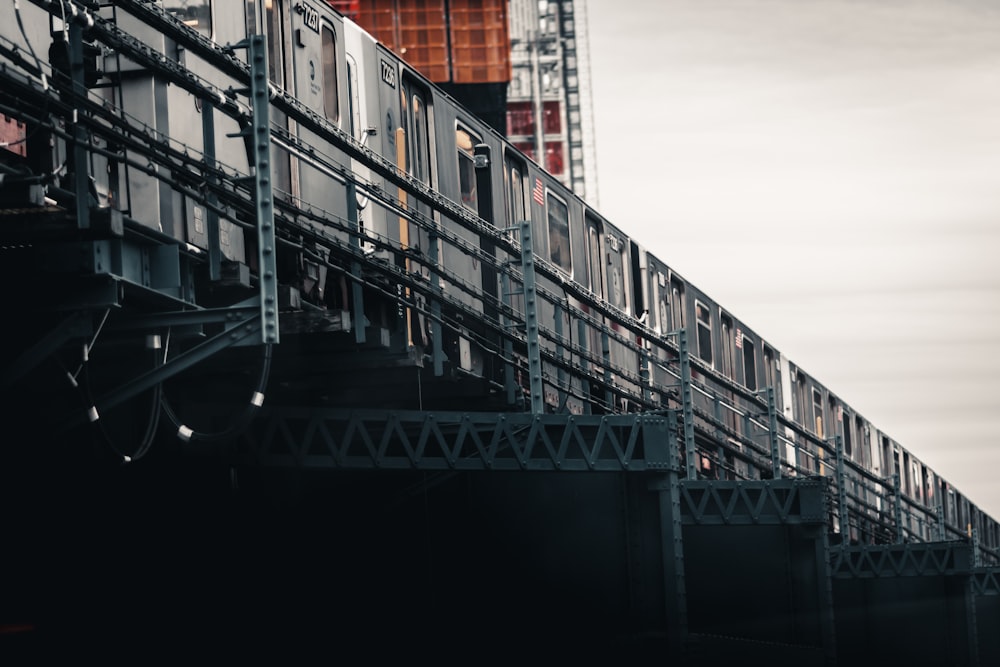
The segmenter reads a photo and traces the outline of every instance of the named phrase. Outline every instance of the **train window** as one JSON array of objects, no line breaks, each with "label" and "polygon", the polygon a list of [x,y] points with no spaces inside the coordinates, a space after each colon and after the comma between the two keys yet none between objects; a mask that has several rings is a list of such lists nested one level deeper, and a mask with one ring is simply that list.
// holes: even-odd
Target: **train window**
[{"label": "train window", "polygon": [[601,222],[587,213],[586,217],[587,239],[587,256],[589,287],[598,297],[604,298],[603,267],[601,244],[602,228]]},{"label": "train window", "polygon": [[856,429],[861,447],[860,455],[862,458],[862,463],[871,468],[872,461],[872,457],[870,433],[864,422],[859,415],[856,419]]},{"label": "train window", "polygon": [[677,280],[671,277],[671,327],[675,330],[683,329],[686,325],[684,297],[684,286]]},{"label": "train window", "polygon": [[645,288],[646,268],[644,255],[642,254],[638,245],[631,241],[629,242],[631,258],[632,309],[632,313],[636,318],[643,319],[647,314]]},{"label": "train window", "polygon": [[326,117],[334,123],[339,122],[339,102],[336,46],[335,33],[331,27],[324,24],[321,31],[322,35],[323,81],[324,110]]},{"label": "train window", "polygon": [[458,162],[459,181],[462,204],[474,212],[478,212],[478,197],[476,187],[476,178],[474,162],[474,146],[478,141],[467,131],[458,126],[456,130],[456,139]]},{"label": "train window", "polygon": [[847,458],[853,458],[853,423],[848,414],[847,419],[843,419],[843,435],[844,453]]},{"label": "train window", "polygon": [[363,141],[367,138],[367,134],[359,136],[359,131],[361,128],[360,107],[359,86],[356,60],[348,53],[346,59],[348,76],[347,78],[350,131],[350,135]]},{"label": "train window", "polygon": [[[285,30],[282,0],[268,0],[264,3],[267,40],[269,79],[282,89],[285,85],[285,63],[284,58]],[[291,156],[286,150],[272,145],[272,156],[275,192],[277,196],[290,196],[292,191]],[[279,127],[288,128],[287,116],[281,111],[271,108],[271,123]],[[252,10],[248,7],[248,21]]]},{"label": "train window", "polygon": [[708,307],[696,300],[695,305],[697,325],[697,337],[698,355],[701,359],[709,364],[713,364],[712,328],[711,313]]},{"label": "train window", "polygon": [[792,378],[795,382],[795,399],[794,404],[795,412],[795,416],[799,424],[805,427],[809,425],[809,420],[807,416],[808,408],[808,390],[805,378],[801,373],[793,370]]},{"label": "train window", "polygon": [[282,46],[282,15],[280,2],[266,1],[265,3],[268,56],[269,79],[280,87],[284,87],[283,57]]},{"label": "train window", "polygon": [[757,376],[754,341],[743,333],[741,329],[736,331],[736,348],[742,350],[744,378],[744,384],[746,388],[752,391],[756,391],[757,387]]},{"label": "train window", "polygon": [[614,234],[608,233],[606,237],[607,241],[607,261],[608,301],[614,306],[624,311],[627,307],[627,299],[626,274],[627,264],[625,260],[625,247],[621,239]]},{"label": "train window", "polygon": [[206,37],[213,38],[212,6],[210,0],[164,0],[163,6],[167,12],[188,26],[195,29]]},{"label": "train window", "polygon": [[[428,121],[427,108],[422,92],[410,90],[407,85],[404,89],[404,95],[409,95],[410,107],[409,121],[410,125],[409,170],[412,175],[425,184],[430,184],[430,148],[428,130]],[[475,180],[473,171],[473,189]]]},{"label": "train window", "polygon": [[774,351],[769,347],[765,345],[762,348],[765,387],[772,387],[775,391],[776,404],[780,404],[779,396],[780,386],[780,371],[777,367],[777,363]]},{"label": "train window", "polygon": [[824,437],[823,411],[822,396],[821,392],[817,389],[813,389],[812,396],[814,428],[815,434],[820,438]]},{"label": "train window", "polygon": [[668,315],[668,310],[669,306],[668,299],[668,294],[665,275],[661,272],[657,272],[655,279],[655,287],[657,295],[657,303],[656,301],[657,315],[656,324],[658,332],[663,335],[669,332]]},{"label": "train window", "polygon": [[508,226],[513,229],[526,219],[525,207],[523,166],[508,157],[505,173],[507,196]]},{"label": "train window", "polygon": [[733,326],[732,319],[728,316],[724,314],[720,316],[721,330],[722,355],[720,360],[721,370],[726,377],[734,380],[733,365]]},{"label": "train window", "polygon": [[570,247],[568,208],[565,202],[556,197],[552,193],[548,193],[547,198],[549,249],[550,260],[568,273],[572,273],[572,265]]}]

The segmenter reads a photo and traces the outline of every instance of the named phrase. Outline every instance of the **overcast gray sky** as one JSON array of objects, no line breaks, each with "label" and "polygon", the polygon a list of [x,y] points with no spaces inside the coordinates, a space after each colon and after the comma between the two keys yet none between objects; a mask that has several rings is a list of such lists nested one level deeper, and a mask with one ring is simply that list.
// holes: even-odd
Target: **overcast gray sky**
[{"label": "overcast gray sky", "polygon": [[992,516],[1000,520],[1000,102],[1000,1],[978,0],[587,0],[600,210],[608,217],[931,467]]}]

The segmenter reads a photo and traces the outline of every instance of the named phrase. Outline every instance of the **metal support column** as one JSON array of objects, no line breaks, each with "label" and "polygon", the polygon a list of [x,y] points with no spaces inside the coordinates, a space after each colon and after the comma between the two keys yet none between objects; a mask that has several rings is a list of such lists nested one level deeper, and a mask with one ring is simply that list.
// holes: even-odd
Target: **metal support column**
[{"label": "metal support column", "polygon": [[[515,374],[513,351],[513,341],[506,335],[503,339],[504,375],[504,383],[507,400],[507,404],[513,406],[516,399]],[[503,307],[501,311],[501,323],[506,331],[510,331],[513,322],[509,313],[513,313],[511,283],[508,263],[501,272],[501,298]]]},{"label": "metal support column", "polygon": [[675,415],[671,412],[668,422],[668,455],[671,463],[666,475],[662,476],[656,487],[659,492],[659,507],[662,536],[662,554],[664,569],[665,598],[668,642],[673,651],[684,651],[688,632],[687,606],[682,531],[682,520],[680,496],[680,482],[677,469],[678,453]]},{"label": "metal support column", "polygon": [[819,600],[819,610],[820,630],[824,652],[825,664],[831,667],[837,665],[836,654],[836,631],[833,592],[832,570],[829,558],[828,526],[823,525],[813,530],[816,562],[818,568],[817,577]]},{"label": "metal support column", "polygon": [[262,343],[279,343],[278,292],[273,201],[273,194],[270,165],[271,145],[269,118],[269,89],[266,39],[263,35],[255,35],[250,38],[249,55],[251,70],[252,138],[255,162],[255,200],[257,211],[258,233],[258,265],[261,303]]},{"label": "metal support column", "polygon": [[892,478],[894,511],[894,518],[896,530],[896,543],[903,543],[903,537],[902,510],[902,503],[899,472],[893,474]]},{"label": "metal support column", "polygon": [[836,467],[838,502],[838,514],[840,525],[840,531],[842,536],[849,536],[849,512],[847,502],[846,473],[846,467],[844,457],[843,436],[839,434],[834,437],[836,453]]},{"label": "metal support column", "polygon": [[694,432],[692,381],[689,353],[687,342],[687,335],[684,329],[677,330],[678,340],[682,406],[684,436],[686,473],[687,479],[697,479],[696,454]]},{"label": "metal support column", "polygon": [[[589,361],[587,357],[589,351],[586,321],[582,318],[577,320],[577,330],[578,345],[581,351],[580,358],[580,369],[584,378],[589,374]],[[590,400],[585,400],[583,407],[583,413],[589,415],[592,411]],[[589,395],[589,388],[584,386],[585,395]],[[587,383],[586,378],[582,382]]]},{"label": "metal support column", "polygon": [[724,465],[725,459],[725,450],[722,444],[726,439],[726,434],[722,427],[723,419],[723,414],[721,400],[719,396],[715,395],[713,399],[713,415],[715,423],[715,440],[718,444],[716,451],[717,462],[716,479],[725,479]]},{"label": "metal support column", "polygon": [[209,186],[206,196],[207,202],[205,217],[209,262],[209,281],[218,281],[221,277],[221,263],[222,255],[221,251],[219,217],[216,209],[217,197],[212,186],[217,185],[218,180],[214,173],[216,164],[214,106],[209,98],[203,98],[201,106],[203,137],[203,151],[206,170],[206,181]]},{"label": "metal support column", "polygon": [[639,351],[639,373],[643,399],[647,405],[652,402],[650,386],[650,356],[644,340]]},{"label": "metal support column", "polygon": [[430,300],[432,349],[432,358],[434,377],[442,377],[444,373],[444,362],[445,356],[443,346],[443,337],[441,319],[441,289],[439,249],[436,221],[433,221],[434,226],[429,233],[428,246],[428,258],[431,269],[430,281],[432,290],[435,296]]},{"label": "metal support column", "polygon": [[[608,387],[611,387],[612,379],[610,353],[610,336],[606,325],[602,325],[602,333],[601,337],[602,347],[602,356],[604,367],[604,379]],[[613,394],[609,388],[605,392],[606,409],[610,412],[614,412],[615,407]]]},{"label": "metal support column", "polygon": [[[87,154],[84,148],[87,143],[87,133],[82,122],[76,122],[77,107],[74,102],[72,130],[73,141],[67,145],[72,152],[72,163],[77,224],[79,229],[90,229],[90,185]],[[69,60],[72,90],[75,97],[81,98],[86,96],[85,69],[83,50],[83,32],[82,19],[69,21]]]},{"label": "metal support column", "polygon": [[[351,317],[355,335],[355,343],[360,344],[366,343],[366,333],[367,323],[364,313],[364,300],[361,282],[362,273],[361,262],[355,259],[351,261]],[[347,218],[350,229],[349,243],[356,252],[360,254],[362,245],[361,240],[360,214],[358,209],[356,185],[353,180],[348,179],[346,185],[347,209]]]},{"label": "metal support column", "polygon": [[544,412],[544,404],[539,334],[537,294],[531,226],[530,221],[522,221],[521,226],[521,258],[525,307],[526,330],[531,412],[538,414]]},{"label": "metal support column", "polygon": [[774,388],[770,386],[767,388],[768,422],[769,438],[772,466],[772,477],[775,479],[781,479],[781,456],[779,443],[775,393]]},{"label": "metal support column", "polygon": [[[554,328],[556,339],[556,357],[560,362],[564,361],[566,347],[564,343],[564,324],[563,319],[564,311],[568,312],[568,308],[564,308],[561,302],[555,303],[554,324]],[[558,403],[560,411],[565,404],[567,393],[568,385],[566,381],[566,370],[560,365],[557,369],[557,375]]]}]

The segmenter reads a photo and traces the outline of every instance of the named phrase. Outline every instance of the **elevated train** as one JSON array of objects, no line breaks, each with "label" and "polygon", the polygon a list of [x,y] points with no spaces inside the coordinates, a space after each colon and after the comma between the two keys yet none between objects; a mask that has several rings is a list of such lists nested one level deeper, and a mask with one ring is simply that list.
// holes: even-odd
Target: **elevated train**
[{"label": "elevated train", "polygon": [[[677,409],[680,355],[691,359],[697,427],[697,474],[710,479],[760,479],[773,475],[766,440],[767,389],[772,391],[779,429],[782,474],[833,476],[840,442],[853,517],[839,529],[847,541],[959,539],[975,534],[986,552],[998,555],[999,525],[948,482],[778,349],[596,210],[355,24],[318,0],[166,0],[161,4],[126,0],[110,3],[21,0],[19,8],[2,10],[6,68],[25,71],[35,87],[60,76],[44,59],[66,48],[67,25],[87,19],[85,60],[92,84],[87,94],[114,112],[97,125],[138,128],[198,158],[192,163],[166,165],[129,147],[117,147],[94,125],[87,163],[93,205],[121,211],[129,221],[177,244],[187,276],[172,288],[171,298],[194,307],[217,302],[223,294],[251,295],[259,278],[257,238],[249,197],[237,184],[210,200],[197,180],[199,151],[207,151],[206,110],[215,106],[212,177],[234,183],[255,171],[247,140],[246,51],[236,46],[257,33],[266,35],[272,130],[271,175],[279,240],[277,264],[285,314],[296,310],[319,322],[334,313],[351,322],[337,350],[352,352],[377,342],[369,375],[384,388],[375,397],[351,389],[359,368],[275,366],[273,381],[291,396],[347,404],[413,408],[413,386],[392,391],[391,384],[422,371],[421,406],[521,410],[533,399],[546,411],[596,414]],[[0,154],[9,189],[20,177],[64,173],[72,142],[3,94],[9,147]],[[210,242],[206,220],[219,215],[219,243],[228,282],[204,277]],[[33,203],[64,204],[68,201],[54,176]],[[146,47],[153,59],[141,59],[137,46],[109,38],[115,28]],[[295,336],[290,317],[282,320],[283,343]],[[902,526],[891,527],[894,505],[901,509]],[[531,342],[539,344],[538,364],[532,368]],[[186,73],[170,79],[167,66]],[[170,182],[192,183],[183,191]]]}]

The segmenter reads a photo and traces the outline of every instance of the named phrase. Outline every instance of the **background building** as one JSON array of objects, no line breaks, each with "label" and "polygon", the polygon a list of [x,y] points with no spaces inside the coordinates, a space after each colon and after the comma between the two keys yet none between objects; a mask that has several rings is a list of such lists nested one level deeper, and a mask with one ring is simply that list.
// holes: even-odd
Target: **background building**
[{"label": "background building", "polygon": [[497,130],[510,138],[519,148],[596,207],[597,187],[586,20],[586,2],[579,0],[330,0],[330,4],[350,17]]},{"label": "background building", "polygon": [[508,15],[508,0],[327,0],[330,4],[354,20],[390,49],[501,133],[506,129],[506,91],[511,78],[511,44]]},{"label": "background building", "polygon": [[586,4],[585,0],[510,0],[510,24],[512,76],[507,95],[507,135],[516,145],[593,205],[597,205],[597,183],[587,31]]}]

